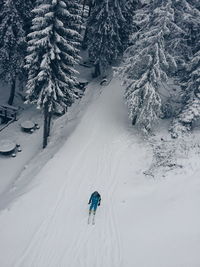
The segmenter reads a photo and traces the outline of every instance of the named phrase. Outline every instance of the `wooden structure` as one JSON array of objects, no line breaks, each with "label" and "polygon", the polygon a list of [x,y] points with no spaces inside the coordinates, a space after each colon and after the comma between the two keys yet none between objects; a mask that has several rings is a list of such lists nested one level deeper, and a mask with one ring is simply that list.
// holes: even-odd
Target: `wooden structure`
[{"label": "wooden structure", "polygon": [[11,120],[17,120],[18,108],[10,105],[2,104],[4,105],[0,105],[0,116],[2,123],[6,123]]}]

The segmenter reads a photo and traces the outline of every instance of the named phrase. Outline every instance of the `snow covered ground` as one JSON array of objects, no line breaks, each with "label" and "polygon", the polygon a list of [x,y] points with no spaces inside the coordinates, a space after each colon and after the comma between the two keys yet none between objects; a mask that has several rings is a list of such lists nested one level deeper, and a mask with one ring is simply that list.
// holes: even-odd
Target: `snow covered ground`
[{"label": "snow covered ground", "polygon": [[[43,164],[44,156],[43,152],[29,164],[28,170],[22,173],[14,187],[4,196],[4,202],[0,216],[0,266],[5,267],[132,267],[200,267],[200,222],[199,207],[200,201],[199,154],[198,146],[190,158],[182,153],[178,164],[183,166],[162,172],[159,165],[158,171],[152,162],[156,162],[156,153],[160,153],[159,148],[163,143],[158,135],[149,143],[138,135],[137,131],[131,128],[127,116],[127,111],[123,99],[123,91],[118,80],[114,78],[109,85],[104,87],[91,84],[84,100],[87,104],[67,140],[58,152],[48,161],[37,175],[26,184],[24,182],[39,163]],[[102,196],[102,203],[97,212],[95,225],[87,225],[88,207],[87,203],[90,195],[94,190],[98,190]],[[53,129],[57,138],[65,119],[61,118],[58,129]],[[155,176],[143,174],[150,172]],[[177,143],[170,143],[170,148]],[[54,148],[50,146],[49,151]]]},{"label": "snow covered ground", "polygon": [[[2,208],[11,200],[16,196],[16,187],[19,188],[29,183],[32,178],[36,175],[48,160],[56,153],[66,140],[78,123],[83,112],[92,96],[92,91],[89,89],[94,86],[92,82],[86,91],[87,96],[81,100],[77,100],[75,104],[70,107],[66,115],[61,118],[53,117],[52,134],[49,141],[49,147],[45,150],[42,149],[43,121],[43,114],[32,105],[24,105],[18,94],[20,87],[18,84],[15,97],[14,106],[20,107],[19,113],[17,117],[18,120],[10,124],[10,125],[0,132],[0,140],[4,139],[8,139],[21,146],[22,152],[17,154],[16,158],[0,155],[0,209]],[[38,123],[41,128],[32,134],[29,134],[22,131],[20,124],[27,120],[31,120],[36,123]],[[1,82],[0,85],[0,104],[6,104],[9,96],[9,90],[10,88]],[[78,76],[80,80],[85,79],[91,82],[91,69],[86,69],[80,66],[76,66],[77,70],[80,72]],[[29,163],[32,162],[32,168],[29,168]],[[38,155],[42,155],[39,158]],[[26,177],[23,179],[20,177]]]}]

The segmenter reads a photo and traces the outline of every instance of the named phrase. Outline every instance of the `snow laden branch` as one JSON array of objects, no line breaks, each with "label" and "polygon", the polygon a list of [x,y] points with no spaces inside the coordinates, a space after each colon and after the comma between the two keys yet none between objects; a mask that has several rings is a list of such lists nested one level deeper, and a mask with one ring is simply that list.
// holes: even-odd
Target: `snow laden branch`
[{"label": "snow laden branch", "polygon": [[178,137],[179,133],[184,133],[190,131],[192,128],[192,126],[196,120],[200,118],[200,51],[198,51],[194,56],[187,68],[188,75],[187,75],[182,84],[182,89],[184,90],[183,99],[183,107],[179,114],[178,115],[173,121],[172,125],[170,129],[171,132],[173,137]]},{"label": "snow laden branch", "polygon": [[174,119],[170,128],[173,137],[177,137],[181,134],[190,131],[193,127],[195,122],[200,116],[200,12],[197,3],[194,2],[193,5],[190,1],[184,0],[179,0],[174,4],[176,9],[177,22],[180,27],[184,28],[186,33],[185,35],[186,43],[185,48],[182,52],[185,61],[184,68],[182,72],[182,76],[180,78],[180,83],[182,90],[182,106],[180,110],[175,119]]}]

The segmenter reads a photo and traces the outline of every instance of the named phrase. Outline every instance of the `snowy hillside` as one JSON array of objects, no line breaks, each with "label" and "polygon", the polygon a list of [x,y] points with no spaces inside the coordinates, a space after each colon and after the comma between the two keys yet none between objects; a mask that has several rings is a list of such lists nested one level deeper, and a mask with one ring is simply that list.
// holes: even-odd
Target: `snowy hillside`
[{"label": "snowy hillside", "polygon": [[[123,99],[123,91],[118,80],[113,79],[109,85],[104,87],[96,86],[88,88],[93,91],[93,95],[79,122],[63,146],[43,168],[25,189],[21,188],[21,192],[15,200],[0,213],[0,266],[5,267],[127,267],[200,267],[200,218],[199,214],[200,192],[200,185],[198,167],[198,155],[193,157],[193,161],[197,166],[190,166],[191,172],[186,171],[184,167],[179,170],[173,170],[165,175],[165,178],[157,176],[154,180],[151,176],[145,176],[143,172],[151,167],[153,153],[150,145],[144,140],[131,128],[127,116],[127,111]],[[93,190],[98,190],[102,196],[102,203],[97,212],[95,225],[87,225],[88,211],[88,199]],[[39,159],[42,163],[42,154]]]}]

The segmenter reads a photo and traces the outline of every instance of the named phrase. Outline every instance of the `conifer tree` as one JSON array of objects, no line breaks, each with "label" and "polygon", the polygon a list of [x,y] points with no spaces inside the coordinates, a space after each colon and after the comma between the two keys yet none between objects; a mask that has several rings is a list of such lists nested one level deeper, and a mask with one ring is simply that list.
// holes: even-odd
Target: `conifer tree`
[{"label": "conifer tree", "polygon": [[89,18],[87,26],[87,33],[88,47],[89,57],[94,61],[95,67],[95,76],[101,75],[101,69],[106,67],[114,61],[122,51],[123,47],[121,40],[119,31],[121,23],[125,20],[122,13],[121,7],[118,0],[97,0]]},{"label": "conifer tree", "polygon": [[134,23],[134,17],[138,8],[141,7],[141,4],[139,0],[122,0],[120,3],[121,11],[122,9],[122,14],[124,18],[125,19],[121,21],[120,26],[120,30],[119,28],[120,33],[120,37],[123,47],[123,51],[128,47],[130,39],[129,41],[129,39],[132,33],[137,31],[138,29],[136,25]]},{"label": "conifer tree", "polygon": [[32,16],[33,13],[31,12],[35,6],[36,4],[36,0],[16,0],[15,3],[16,3],[16,7],[18,10],[23,21],[23,27],[27,35],[30,31]]},{"label": "conifer tree", "polygon": [[180,111],[177,116],[173,120],[170,129],[173,137],[178,137],[179,134],[192,130],[191,129],[194,121],[199,118],[200,114],[200,90],[199,86],[200,74],[200,49],[199,51],[200,43],[200,12],[195,6],[195,2],[188,0],[178,0],[174,5],[176,16],[176,20],[180,27],[184,28],[186,33],[183,39],[187,40],[185,48],[182,53],[185,58],[186,63],[182,72],[182,76],[180,78],[180,82],[182,89],[182,106]]},{"label": "conifer tree", "polygon": [[193,52],[194,54],[197,50],[199,45],[198,43],[200,30],[199,28],[200,22],[200,13],[199,11],[191,1],[192,0],[176,0],[178,1],[173,1],[173,7],[175,15],[175,21],[178,26],[184,29],[185,33],[184,40],[181,41],[187,40],[186,46],[184,51],[181,51],[183,55],[185,55],[187,61],[192,55]]},{"label": "conifer tree", "polygon": [[3,0],[1,7],[0,22],[0,78],[4,80],[9,83],[11,87],[9,99],[8,104],[12,105],[14,98],[16,85],[16,81],[19,74],[22,69],[24,60],[24,55],[26,41],[25,40],[25,32],[23,28],[23,21],[20,14],[19,10],[17,8],[15,0]]},{"label": "conifer tree", "polygon": [[200,11],[200,4],[199,0],[188,0],[189,4],[193,5],[194,7]]},{"label": "conifer tree", "polygon": [[175,52],[170,49],[170,42],[179,43],[182,35],[184,35],[184,31],[174,23],[174,12],[172,8],[172,4],[170,0],[167,1],[151,1],[148,6],[137,12],[134,22],[139,27],[139,31],[133,35],[132,40],[133,45],[128,48],[125,53],[125,60],[123,66],[119,69],[124,85],[126,89],[125,94],[125,98],[128,105],[130,117],[133,125],[137,125],[139,127],[145,132],[149,132],[152,128],[153,124],[157,121],[161,114],[161,106],[162,106],[160,94],[158,89],[161,81],[166,82],[176,69],[177,68],[176,59],[173,54]]},{"label": "conifer tree", "polygon": [[74,0],[40,0],[37,7],[33,10],[34,18],[33,17],[31,32],[28,36],[28,55],[26,58],[26,68],[28,71],[27,94],[27,98],[30,103],[35,103],[44,110],[44,130],[43,147],[46,147],[47,143],[47,137],[49,136],[50,130],[51,115],[58,104],[64,107],[70,106],[77,96],[74,92],[74,88],[76,84],[74,65],[79,60],[78,49],[80,38],[78,31],[80,27],[81,19],[79,12],[79,8],[78,1]]},{"label": "conifer tree", "polygon": [[182,87],[184,91],[183,98],[183,105],[182,109],[178,115],[173,121],[170,129],[172,136],[172,137],[177,138],[180,133],[184,133],[190,131],[195,121],[196,120],[200,118],[200,49],[194,56],[190,63],[187,67],[187,75],[184,79],[184,82],[182,83]]}]

